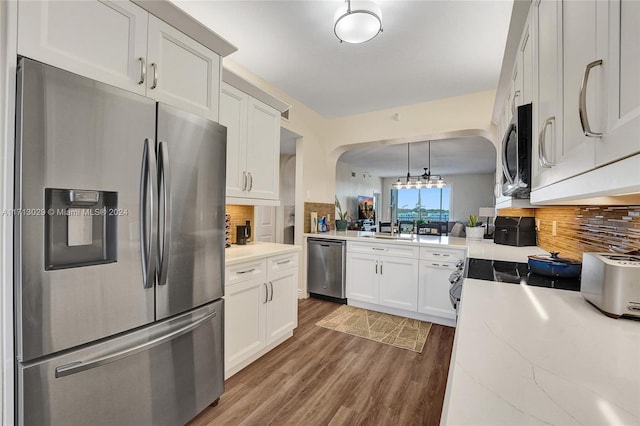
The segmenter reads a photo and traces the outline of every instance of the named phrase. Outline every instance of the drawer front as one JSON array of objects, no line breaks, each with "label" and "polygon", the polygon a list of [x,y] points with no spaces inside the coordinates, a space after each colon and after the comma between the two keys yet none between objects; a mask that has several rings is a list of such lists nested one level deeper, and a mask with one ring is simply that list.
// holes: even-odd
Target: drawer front
[{"label": "drawer front", "polygon": [[266,281],[267,265],[267,259],[260,259],[258,260],[229,266],[225,268],[225,286],[229,286],[237,283],[246,281],[254,278],[258,278]]},{"label": "drawer front", "polygon": [[394,256],[408,258],[419,258],[419,247],[416,247],[408,245],[397,245],[381,243],[379,244],[363,243],[355,242],[357,243],[347,242],[347,251],[351,253],[357,253],[370,254],[384,256]]},{"label": "drawer front", "polygon": [[453,262],[454,264],[459,261],[465,259],[465,251],[463,250],[440,248],[432,248],[420,247],[420,259],[429,260],[439,261],[444,262]]},{"label": "drawer front", "polygon": [[269,277],[275,272],[286,270],[298,267],[298,253],[290,253],[281,255],[268,258],[268,271]]}]

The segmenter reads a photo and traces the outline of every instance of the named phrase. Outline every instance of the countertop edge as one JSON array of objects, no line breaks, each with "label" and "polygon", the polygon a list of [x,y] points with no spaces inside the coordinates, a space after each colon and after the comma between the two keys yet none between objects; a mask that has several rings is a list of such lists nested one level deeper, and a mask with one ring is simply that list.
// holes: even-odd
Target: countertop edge
[{"label": "countertop edge", "polygon": [[297,245],[255,242],[244,246],[233,246],[225,249],[225,266],[228,266],[267,257],[302,251],[302,247]]}]

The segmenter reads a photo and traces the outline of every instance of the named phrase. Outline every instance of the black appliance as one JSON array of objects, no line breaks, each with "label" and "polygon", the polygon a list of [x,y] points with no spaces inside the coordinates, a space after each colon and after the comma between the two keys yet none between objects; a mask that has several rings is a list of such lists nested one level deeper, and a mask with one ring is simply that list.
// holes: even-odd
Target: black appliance
[{"label": "black appliance", "polygon": [[561,278],[544,276],[531,272],[527,263],[490,260],[482,259],[468,258],[465,272],[465,278],[469,278],[490,281],[502,282],[516,284],[524,284],[532,286],[552,288],[575,291],[580,291],[581,283],[579,277],[569,278]]},{"label": "black appliance", "polygon": [[524,246],[536,246],[536,239],[535,218],[531,217],[517,217],[497,216],[494,225],[494,242],[497,244],[515,246],[519,247]]},{"label": "black appliance", "polygon": [[532,144],[532,104],[527,104],[518,107],[511,122],[508,127],[502,142],[502,162],[503,178],[502,191],[503,195],[515,198],[529,198],[531,186],[531,166]]}]

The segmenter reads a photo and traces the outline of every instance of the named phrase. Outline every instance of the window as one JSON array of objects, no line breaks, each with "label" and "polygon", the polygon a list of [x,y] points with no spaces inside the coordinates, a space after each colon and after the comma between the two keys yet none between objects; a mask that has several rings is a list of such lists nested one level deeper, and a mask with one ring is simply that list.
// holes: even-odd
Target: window
[{"label": "window", "polygon": [[437,188],[405,189],[392,189],[392,195],[391,197],[394,209],[397,212],[396,217],[398,221],[414,221],[421,220],[425,221],[448,222],[450,215],[451,187],[445,187],[441,189]]}]

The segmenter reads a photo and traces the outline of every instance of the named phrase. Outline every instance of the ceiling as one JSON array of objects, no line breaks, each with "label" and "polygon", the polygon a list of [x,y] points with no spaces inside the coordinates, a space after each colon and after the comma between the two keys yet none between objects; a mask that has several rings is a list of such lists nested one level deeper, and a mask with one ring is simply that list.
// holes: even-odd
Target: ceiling
[{"label": "ceiling", "polygon": [[[333,16],[344,0],[234,1],[171,0],[177,5],[238,47],[238,51],[228,57],[327,118],[332,118],[406,105],[497,88],[513,4],[512,0],[377,0],[382,10],[383,32],[367,43],[356,45],[340,43],[333,33]],[[432,173],[444,175],[479,173],[495,172],[495,147],[484,138],[466,138],[432,142],[431,164]],[[382,177],[397,177],[406,175],[407,167],[406,145],[361,147],[344,153],[339,160]],[[411,144],[411,174],[421,174],[428,161],[427,142]],[[295,155],[295,134],[284,132],[282,136],[281,153]]]},{"label": "ceiling", "polygon": [[[445,180],[449,175],[484,173],[495,173],[496,153],[493,143],[481,137],[468,137],[466,138],[431,141],[431,174],[442,175]],[[398,178],[407,175],[407,144],[365,147],[345,152],[338,160],[368,172],[373,176]],[[415,176],[423,173],[423,167],[429,167],[429,142],[410,143],[410,174]]]},{"label": "ceiling", "polygon": [[382,10],[383,32],[367,43],[355,45],[339,42],[333,32],[333,16],[344,0],[234,1],[171,0],[177,5],[238,47],[238,51],[228,57],[282,90],[327,118],[333,118],[493,89],[497,88],[513,0],[377,0]]}]

